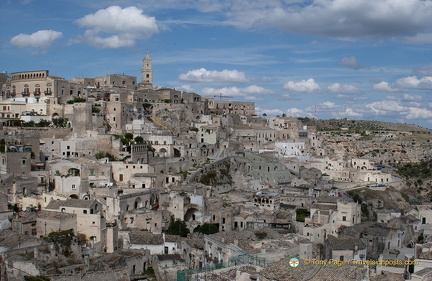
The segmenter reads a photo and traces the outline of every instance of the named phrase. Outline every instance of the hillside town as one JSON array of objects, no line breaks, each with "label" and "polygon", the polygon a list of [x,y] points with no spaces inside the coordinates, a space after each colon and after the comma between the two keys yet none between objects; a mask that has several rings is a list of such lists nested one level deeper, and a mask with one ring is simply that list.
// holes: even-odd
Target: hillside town
[{"label": "hillside town", "polygon": [[153,85],[152,60],[148,52],[142,61],[141,78],[118,73],[94,77],[76,77],[69,81],[46,70],[26,71],[0,74],[0,280],[176,280],[180,281],[201,280],[432,280],[432,205],[431,174],[418,172],[432,170],[428,163],[432,156],[430,130],[415,125],[374,122],[367,124],[351,120],[328,120],[325,124],[313,119],[282,116],[257,116],[254,103],[235,101],[221,94],[213,97]]}]

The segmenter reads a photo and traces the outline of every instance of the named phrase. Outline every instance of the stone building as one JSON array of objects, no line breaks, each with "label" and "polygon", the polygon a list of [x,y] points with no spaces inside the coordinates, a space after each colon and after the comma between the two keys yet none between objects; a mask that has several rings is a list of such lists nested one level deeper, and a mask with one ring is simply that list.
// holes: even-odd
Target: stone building
[{"label": "stone building", "polygon": [[[122,74],[107,74],[109,75],[102,76],[98,76],[94,78],[94,86],[98,89],[103,89],[105,90],[113,88],[119,88],[132,89],[132,90],[136,88],[136,77]],[[92,81],[88,81],[86,82],[90,82]]]},{"label": "stone building", "polygon": [[140,87],[147,88],[152,88],[153,84],[153,78],[152,61],[147,51],[145,56],[143,60],[142,61],[141,80]]},{"label": "stone building", "polygon": [[175,254],[179,253],[180,243],[181,239],[175,235],[157,234],[153,234],[147,231],[133,231],[129,233],[128,240],[124,244],[130,249],[142,249],[149,250],[151,255],[171,254]]},{"label": "stone building", "polygon": [[366,222],[341,229],[341,231],[338,237],[343,238],[356,238],[361,240],[367,246],[367,259],[377,259],[382,254],[400,250],[404,246],[404,242],[407,231],[399,227],[392,227],[385,224],[373,222]]},{"label": "stone building", "polygon": [[218,100],[211,98],[205,98],[208,102],[208,106],[209,110],[216,113],[225,115],[229,114],[252,115],[255,114],[255,103],[251,102],[241,102],[229,100],[228,101]]},{"label": "stone building", "polygon": [[335,236],[329,235],[324,243],[325,251],[324,259],[328,260],[330,259],[342,261],[358,260],[366,260],[367,256],[366,255],[366,246],[360,239],[356,238],[336,238]]},{"label": "stone building", "polygon": [[77,215],[72,213],[60,212],[49,210],[51,211],[42,211],[36,219],[37,223],[36,233],[37,237],[45,237],[49,234],[53,232],[57,232],[67,230],[72,230],[75,235],[77,234]]},{"label": "stone building", "polygon": [[309,238],[311,242],[323,243],[324,240],[330,235],[337,236],[341,226],[348,227],[361,223],[361,210],[360,205],[354,202],[341,200],[337,197],[328,197],[326,198],[320,198],[316,203],[311,206],[309,219],[306,217],[303,228],[303,235]]},{"label": "stone building", "polygon": [[81,200],[74,199],[70,200],[52,200],[44,209],[53,212],[71,214],[75,215],[76,233],[85,235],[86,239],[90,241],[92,245],[101,251],[113,251],[117,249],[117,244],[118,228],[114,225],[109,224],[107,225],[104,212],[102,208],[102,204],[94,200]]},{"label": "stone building", "polygon": [[19,176],[29,176],[31,171],[32,148],[31,146],[15,145],[5,145],[5,152],[0,152],[0,174],[5,174]]}]

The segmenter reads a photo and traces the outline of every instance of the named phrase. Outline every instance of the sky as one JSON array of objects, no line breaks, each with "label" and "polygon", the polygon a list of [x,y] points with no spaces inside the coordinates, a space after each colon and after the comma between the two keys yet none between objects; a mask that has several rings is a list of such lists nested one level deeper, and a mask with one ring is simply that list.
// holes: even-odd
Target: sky
[{"label": "sky", "polygon": [[94,77],[109,74],[123,74],[136,76],[139,82],[143,58],[148,50],[153,63],[153,85],[193,92],[206,97],[227,96],[218,99],[256,102],[256,114],[270,116],[281,115],[325,119],[340,118],[384,121],[415,124],[432,129],[432,0],[259,0],[13,0],[0,0],[0,71],[9,73],[33,70],[49,70],[50,74],[71,80],[75,77]]}]

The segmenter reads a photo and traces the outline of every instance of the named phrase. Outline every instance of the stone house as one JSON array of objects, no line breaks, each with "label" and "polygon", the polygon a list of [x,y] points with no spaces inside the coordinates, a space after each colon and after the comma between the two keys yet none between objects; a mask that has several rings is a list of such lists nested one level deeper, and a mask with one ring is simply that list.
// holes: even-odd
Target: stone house
[{"label": "stone house", "polygon": [[0,101],[0,118],[6,120],[11,120],[16,119],[16,120],[20,119],[27,110],[27,105],[25,101],[15,100],[4,100]]},{"label": "stone house", "polygon": [[280,199],[279,194],[275,192],[271,192],[262,190],[264,191],[259,191],[254,193],[253,198],[253,206],[262,210],[266,210],[275,211],[279,209]]},{"label": "stone house", "polygon": [[246,153],[244,157],[250,161],[249,165],[247,166],[247,170],[246,174],[261,181],[265,183],[270,187],[277,187],[284,184],[289,183],[291,180],[290,172],[278,159],[261,154]]},{"label": "stone house", "polygon": [[82,84],[88,86],[104,89],[120,88],[135,89],[137,86],[136,77],[122,74],[109,74],[104,76],[98,76],[90,79],[88,78],[85,80],[88,84],[84,84],[83,78],[74,78],[74,82]]},{"label": "stone house", "polygon": [[12,221],[12,230],[16,231],[18,233],[26,235],[37,236],[37,219],[38,215],[37,212],[28,210],[30,211],[22,212],[20,212],[15,215]]},{"label": "stone house", "polygon": [[32,146],[10,145],[6,145],[5,152],[0,152],[0,174],[5,174],[19,176],[30,176],[31,168],[32,150]]},{"label": "stone house", "polygon": [[84,200],[70,199],[68,200],[58,200],[52,201],[46,206],[45,210],[62,213],[75,214],[76,216],[76,232],[85,235],[87,239],[94,243],[100,243],[102,248],[106,248],[107,234],[107,228],[105,216],[103,215],[102,204],[93,200]]},{"label": "stone house", "polygon": [[134,210],[143,208],[144,209],[150,209],[155,210],[159,208],[159,198],[157,194],[154,190],[147,190],[139,191],[135,190],[134,192],[122,194],[111,195],[106,197],[106,216],[108,221],[119,221],[122,214]]},{"label": "stone house", "polygon": [[154,255],[152,259],[152,264],[157,280],[165,281],[176,280],[177,276],[177,271],[180,271],[186,269],[185,263],[184,262],[179,254],[170,254],[166,255]]},{"label": "stone house", "polygon": [[369,159],[361,158],[352,158],[350,162],[350,167],[353,168],[360,170],[373,170],[374,168],[373,163]]},{"label": "stone house", "polygon": [[312,204],[309,217],[305,219],[302,233],[312,242],[323,243],[329,234],[336,236],[341,226],[347,227],[355,225],[361,222],[361,206],[354,202],[342,200],[337,197],[328,197],[326,198],[320,198],[317,203]]},{"label": "stone house", "polygon": [[127,213],[123,213],[120,217],[120,224],[122,228],[131,229],[139,229],[148,231],[151,233],[161,233],[168,228],[170,222],[171,216],[169,212],[165,211],[144,209],[139,209],[131,210]]},{"label": "stone house", "polygon": [[112,166],[112,179],[117,182],[117,185],[122,186],[128,186],[130,181],[132,177],[136,174],[150,173],[150,174],[155,172],[153,167],[148,164],[136,164],[132,163],[132,164],[120,162],[110,162]]},{"label": "stone house", "polygon": [[110,131],[115,134],[123,134],[123,130],[126,128],[126,124],[132,123],[136,114],[134,109],[135,107],[134,103],[122,101],[122,97],[127,97],[127,93],[116,93],[110,95],[110,101],[106,103],[106,115],[105,117],[110,127]]},{"label": "stone house", "polygon": [[278,157],[296,158],[297,159],[301,162],[305,162],[309,161],[310,158],[306,149],[305,144],[304,142],[276,142],[275,145],[275,153],[276,151]]},{"label": "stone house", "polygon": [[165,233],[159,234],[153,234],[147,231],[129,231],[128,241],[124,241],[124,245],[130,249],[142,249],[149,250],[151,255],[165,254],[176,254],[180,252],[180,237],[175,235],[166,235]]},{"label": "stone house", "polygon": [[203,267],[204,263],[204,240],[202,235],[195,233],[191,233],[193,234],[188,235],[187,239],[181,239],[181,256],[186,264],[187,268],[196,268]]},{"label": "stone house", "polygon": [[36,233],[37,237],[46,237],[49,233],[53,232],[57,232],[65,230],[72,230],[75,235],[77,234],[77,215],[72,213],[59,212],[55,211],[42,211],[36,219]]},{"label": "stone house", "polygon": [[150,253],[148,250],[130,249],[123,249],[113,253],[101,255],[101,256],[95,259],[91,260],[90,271],[102,271],[106,272],[113,271],[125,270],[129,276],[128,280],[138,277],[142,277],[145,271],[150,267],[152,263]]},{"label": "stone house", "polygon": [[384,252],[388,253],[392,251],[396,251],[404,247],[404,242],[407,231],[403,228],[397,228],[388,226],[385,224],[373,222],[366,222],[341,229],[338,237],[343,238],[360,238],[367,248],[367,255],[368,259],[377,259]]},{"label": "stone house", "polygon": [[11,73],[10,83],[7,83],[4,88],[6,98],[17,98],[22,97],[27,98],[36,97],[40,102],[52,97],[59,99],[62,103],[68,96],[80,96],[84,93],[82,85],[72,82],[70,82],[61,77],[49,75],[49,70],[41,70],[37,71],[28,71]]},{"label": "stone house", "polygon": [[357,260],[366,260],[366,246],[360,239],[356,238],[338,238],[330,234],[324,242],[325,256],[323,257],[327,260],[330,259],[342,261],[349,261],[354,259]]},{"label": "stone house", "polygon": [[227,101],[219,100],[211,98],[205,98],[208,102],[208,107],[210,111],[221,114],[225,115],[227,114],[231,114],[250,115],[255,114],[255,103],[251,102],[241,102],[229,100]]},{"label": "stone house", "polygon": [[205,121],[201,123],[195,123],[195,127],[196,129],[197,127],[198,131],[196,134],[196,138],[197,143],[216,144],[218,144],[220,139],[219,134],[219,126],[208,125]]},{"label": "stone house", "polygon": [[206,262],[211,263],[219,263],[228,262],[231,257],[234,257],[244,253],[244,252],[238,245],[238,240],[230,239],[226,241],[224,237],[220,237],[216,234],[208,235],[204,236],[204,250],[205,254]]},{"label": "stone house", "polygon": [[48,168],[50,173],[50,183],[54,189],[57,193],[77,199],[88,198],[89,187],[88,183],[84,182],[81,177],[81,167],[80,163],[76,163],[71,161],[65,160],[56,160],[48,164]]}]

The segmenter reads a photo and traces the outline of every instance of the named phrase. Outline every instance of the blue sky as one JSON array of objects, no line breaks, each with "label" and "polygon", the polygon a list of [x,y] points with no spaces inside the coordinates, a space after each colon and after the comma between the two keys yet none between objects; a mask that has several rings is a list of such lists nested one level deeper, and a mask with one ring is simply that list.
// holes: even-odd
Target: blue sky
[{"label": "blue sky", "polygon": [[302,117],[364,119],[417,124],[432,129],[432,1],[428,0],[266,0],[140,0],[0,0],[2,15],[0,19],[0,71],[12,72],[47,69],[50,73],[70,80],[74,77],[92,77],[114,73],[132,75],[140,79],[141,62],[148,48],[153,64],[155,86],[171,87],[194,92],[209,97],[221,94],[231,96],[233,100],[256,102],[257,114]]}]

